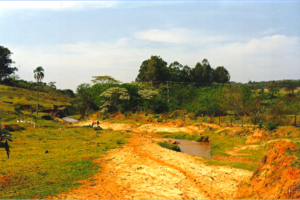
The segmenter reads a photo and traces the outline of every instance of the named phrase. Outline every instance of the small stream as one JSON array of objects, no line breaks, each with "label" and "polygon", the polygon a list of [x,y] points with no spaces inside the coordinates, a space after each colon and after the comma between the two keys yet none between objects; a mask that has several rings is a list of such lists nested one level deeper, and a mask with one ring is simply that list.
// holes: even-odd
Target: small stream
[{"label": "small stream", "polygon": [[77,120],[72,118],[72,116],[66,116],[68,117],[63,117],[62,119],[71,123],[75,123],[79,121]]},{"label": "small stream", "polygon": [[190,154],[207,158],[212,158],[211,154],[210,153],[211,148],[210,144],[205,144],[198,142],[197,142],[193,140],[178,139],[170,138],[163,138],[167,141],[171,140],[174,141],[179,142],[181,143],[177,145],[180,147],[181,151],[181,152]]}]

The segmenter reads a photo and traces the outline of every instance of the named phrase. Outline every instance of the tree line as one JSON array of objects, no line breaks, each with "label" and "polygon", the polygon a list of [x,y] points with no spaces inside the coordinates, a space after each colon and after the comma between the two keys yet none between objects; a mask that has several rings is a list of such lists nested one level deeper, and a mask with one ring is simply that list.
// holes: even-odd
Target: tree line
[{"label": "tree line", "polygon": [[194,68],[190,68],[189,66],[180,64],[179,62],[175,61],[168,66],[166,62],[159,56],[151,56],[150,59],[143,61],[140,67],[138,75],[135,82],[149,82],[153,83],[170,81],[171,82],[192,82],[205,85],[210,84],[214,82],[219,83],[228,83],[230,80],[230,75],[227,69],[223,66],[219,66],[215,69],[211,67],[207,59],[203,59],[202,62],[197,62]]}]

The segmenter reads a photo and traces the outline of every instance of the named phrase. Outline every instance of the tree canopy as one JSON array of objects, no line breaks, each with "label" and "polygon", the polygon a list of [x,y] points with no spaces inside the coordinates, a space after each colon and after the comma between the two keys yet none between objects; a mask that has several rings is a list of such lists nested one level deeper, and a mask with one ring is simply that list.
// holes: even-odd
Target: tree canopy
[{"label": "tree canopy", "polygon": [[103,76],[93,76],[91,77],[95,79],[91,80],[92,83],[97,84],[95,83],[110,84],[114,84],[121,83],[121,82],[117,80],[110,76],[107,75]]},{"label": "tree canopy", "polygon": [[14,64],[14,62],[11,58],[12,53],[8,48],[1,46],[0,47],[0,82],[1,82],[6,78],[12,74],[19,69],[17,67],[13,67],[10,65]]},{"label": "tree canopy", "polygon": [[228,83],[230,80],[230,74],[224,66],[220,66],[215,69],[211,67],[209,62],[207,59],[203,59],[201,63],[200,62],[196,63],[195,67],[191,69],[190,67],[186,65],[184,66],[177,61],[175,61],[168,66],[166,62],[159,56],[151,56],[151,58],[142,62],[141,67],[140,65],[139,73],[136,79],[137,82],[167,82],[165,81],[174,82],[192,82],[196,83],[200,85],[212,84],[213,82],[220,83]]}]

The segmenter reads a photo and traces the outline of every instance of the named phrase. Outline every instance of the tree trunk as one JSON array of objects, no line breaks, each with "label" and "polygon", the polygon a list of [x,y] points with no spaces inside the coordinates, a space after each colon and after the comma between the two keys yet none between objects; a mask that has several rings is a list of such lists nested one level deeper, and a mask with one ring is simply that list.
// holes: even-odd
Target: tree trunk
[{"label": "tree trunk", "polygon": [[39,96],[39,83],[37,80],[37,104],[36,111],[36,115],[38,115],[38,110]]},{"label": "tree trunk", "polygon": [[169,85],[167,81],[167,85],[168,95],[168,105],[169,103]]},{"label": "tree trunk", "polygon": [[255,118],[254,124],[256,125],[256,115]]},{"label": "tree trunk", "polygon": [[242,128],[243,126],[243,116],[242,118]]},{"label": "tree trunk", "polygon": [[296,128],[297,122],[296,124],[297,118],[297,112],[296,110],[295,117],[294,125]]},{"label": "tree trunk", "polygon": [[220,115],[219,117],[219,126],[220,124]]},{"label": "tree trunk", "polygon": [[232,127],[232,123],[233,119],[231,117],[231,125]]}]

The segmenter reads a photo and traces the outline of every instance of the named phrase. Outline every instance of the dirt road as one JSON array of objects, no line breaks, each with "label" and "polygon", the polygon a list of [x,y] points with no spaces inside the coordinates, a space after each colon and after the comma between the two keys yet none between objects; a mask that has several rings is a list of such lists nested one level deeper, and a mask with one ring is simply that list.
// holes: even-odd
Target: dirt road
[{"label": "dirt road", "polygon": [[118,198],[127,199],[195,199],[220,198],[232,198],[237,189],[238,184],[242,181],[251,177],[252,173],[248,171],[223,167],[208,166],[203,163],[203,158],[173,151],[161,147],[151,138],[147,138],[135,133],[127,145],[120,149],[111,150],[105,157],[94,161],[103,167],[98,173],[89,180],[82,181],[83,185],[69,192],[58,195],[54,198],[75,199],[114,199]]}]

